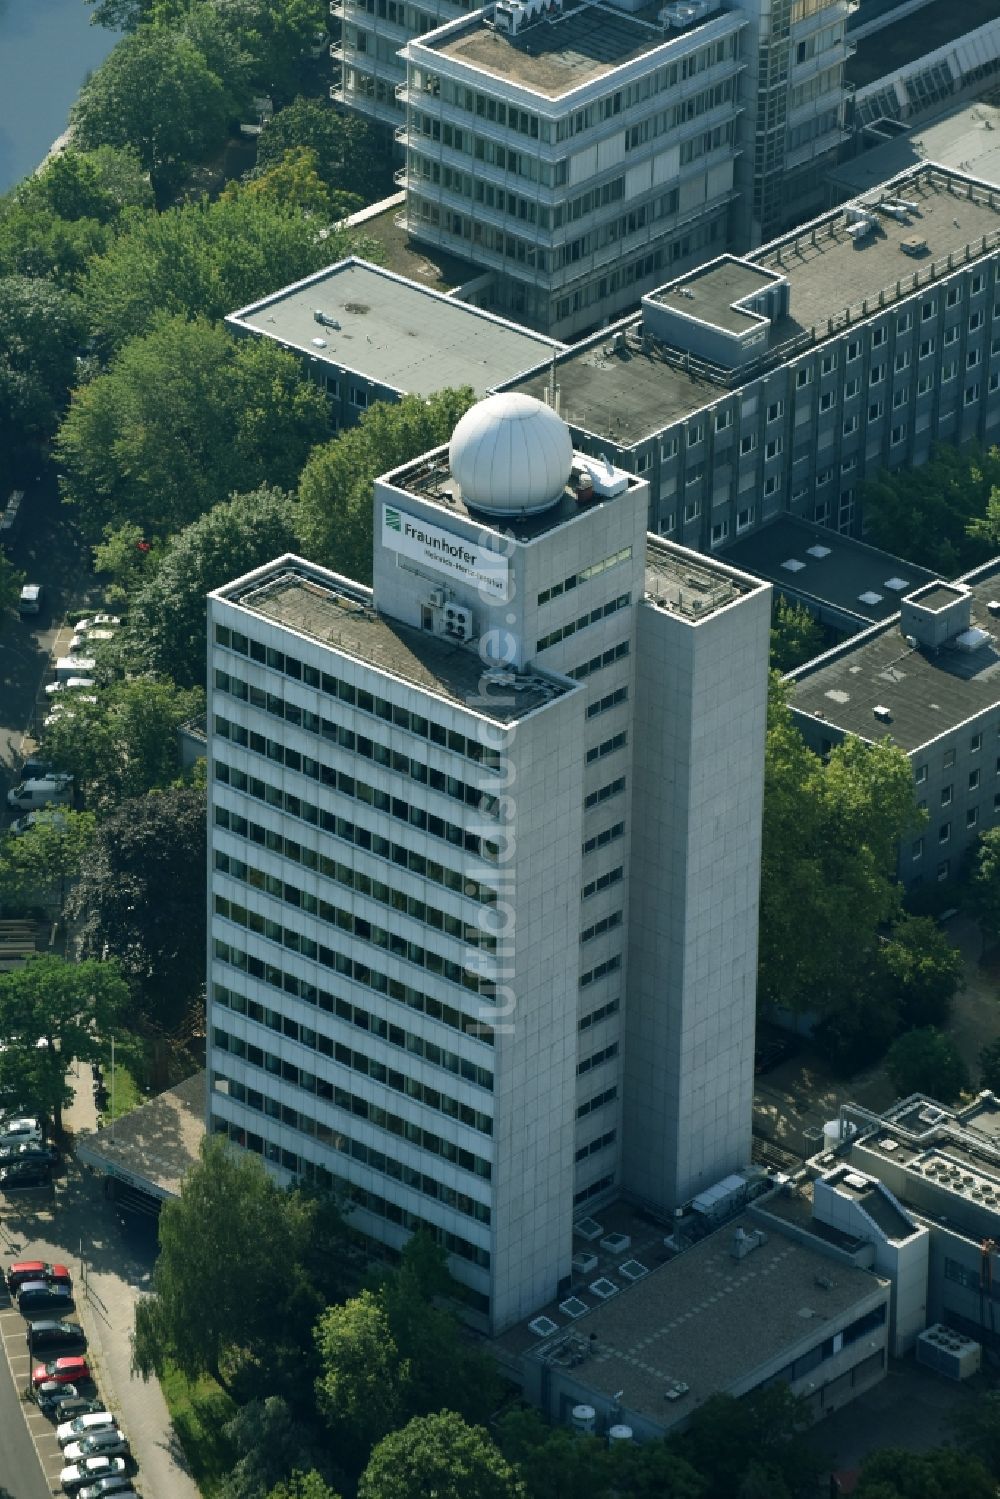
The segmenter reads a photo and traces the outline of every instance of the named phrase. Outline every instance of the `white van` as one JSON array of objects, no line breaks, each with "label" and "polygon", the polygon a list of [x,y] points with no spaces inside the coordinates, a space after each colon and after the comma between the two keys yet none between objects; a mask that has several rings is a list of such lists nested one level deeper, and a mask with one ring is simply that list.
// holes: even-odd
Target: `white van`
[{"label": "white van", "polygon": [[86,677],[91,675],[96,665],[96,660],[92,657],[72,655],[56,659],[55,672],[57,681],[64,682],[73,677]]},{"label": "white van", "polygon": [[43,585],[28,583],[21,588],[18,604],[18,611],[22,617],[39,614],[41,611],[43,595]]},{"label": "white van", "polygon": [[69,804],[72,799],[72,776],[49,776],[33,780],[23,781],[7,793],[7,805],[24,812],[36,810],[41,807],[52,804]]}]

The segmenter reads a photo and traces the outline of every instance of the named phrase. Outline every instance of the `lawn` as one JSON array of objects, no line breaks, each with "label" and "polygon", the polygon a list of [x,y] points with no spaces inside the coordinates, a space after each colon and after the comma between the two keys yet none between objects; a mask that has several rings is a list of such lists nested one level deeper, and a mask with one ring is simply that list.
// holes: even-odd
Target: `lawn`
[{"label": "lawn", "polygon": [[193,1477],[205,1499],[213,1499],[222,1481],[231,1469],[235,1456],[222,1434],[222,1427],[236,1412],[236,1404],[217,1383],[205,1374],[195,1381],[190,1381],[173,1366],[169,1364],[160,1382],[175,1431]]},{"label": "lawn", "polygon": [[[147,1064],[144,1043],[136,1037],[126,1036],[120,1040],[116,1037],[115,1050],[114,1085],[114,1104],[113,1117],[118,1118],[134,1109],[144,1102],[147,1096],[140,1085],[147,1075]],[[99,1111],[99,1123],[101,1127],[110,1123],[112,1118],[111,1097],[111,1049],[110,1041],[104,1045],[101,1063],[104,1076],[104,1086],[108,1093],[107,1106]]]}]

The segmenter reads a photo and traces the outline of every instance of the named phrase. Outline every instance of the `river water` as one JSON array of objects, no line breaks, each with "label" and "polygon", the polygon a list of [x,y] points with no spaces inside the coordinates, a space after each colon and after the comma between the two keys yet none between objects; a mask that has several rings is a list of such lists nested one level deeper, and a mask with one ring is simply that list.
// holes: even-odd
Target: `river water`
[{"label": "river water", "polygon": [[0,0],[0,194],[6,191],[40,164],[53,142],[65,129],[69,111],[86,76],[102,61],[117,39],[114,33],[90,24],[92,9],[81,0]]}]

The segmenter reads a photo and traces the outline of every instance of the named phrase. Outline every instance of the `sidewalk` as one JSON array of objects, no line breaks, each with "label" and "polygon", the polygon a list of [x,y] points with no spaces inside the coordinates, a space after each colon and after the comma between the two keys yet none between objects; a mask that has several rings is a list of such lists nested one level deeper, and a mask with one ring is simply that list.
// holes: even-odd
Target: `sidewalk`
[{"label": "sidewalk", "polygon": [[[65,1177],[57,1179],[54,1200],[3,1199],[2,1216],[5,1229],[23,1253],[29,1250],[39,1258],[67,1263],[75,1280],[78,1314],[88,1335],[88,1352],[103,1394],[121,1419],[139,1466],[137,1485],[145,1499],[200,1499],[198,1488],[188,1472],[157,1380],[146,1383],[132,1375],[130,1339],[135,1302],[149,1287],[154,1254],[153,1247],[125,1241],[111,1204],[103,1198],[100,1182],[69,1158]],[[92,1100],[89,1067],[81,1063],[76,1097],[63,1116],[66,1128],[73,1131],[96,1128],[96,1112]]]}]

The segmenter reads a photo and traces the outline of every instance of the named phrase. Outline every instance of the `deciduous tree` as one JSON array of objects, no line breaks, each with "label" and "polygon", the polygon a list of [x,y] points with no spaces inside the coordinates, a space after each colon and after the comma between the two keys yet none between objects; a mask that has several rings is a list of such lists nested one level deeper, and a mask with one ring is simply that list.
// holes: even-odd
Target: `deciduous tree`
[{"label": "deciduous tree", "polygon": [[396,404],[376,403],[365,412],[359,424],[313,451],[303,471],[299,487],[298,527],[304,554],[312,559],[360,581],[370,580],[372,563],[372,488],[375,477],[448,440],[459,418],[475,399],[472,388],[444,389],[428,400],[408,395]]},{"label": "deciduous tree", "polygon": [[105,145],[134,148],[150,179],[158,201],[165,205],[192,165],[224,141],[232,103],[223,82],[210,68],[203,54],[187,36],[164,27],[143,26],[121,40],[83,86],[69,117],[76,145],[85,150]]},{"label": "deciduous tree", "polygon": [[861,1476],[856,1492],[857,1499],[950,1499],[961,1494],[961,1499],[995,1499],[996,1487],[994,1479],[977,1459],[951,1448],[944,1447],[918,1453],[902,1449],[883,1449],[873,1452],[863,1461]]},{"label": "deciduous tree", "polygon": [[525,1499],[525,1486],[514,1468],[507,1462],[484,1428],[468,1425],[459,1415],[448,1410],[413,1419],[402,1429],[391,1433],[378,1444],[359,1483],[358,1499],[426,1499],[429,1494],[438,1499]]},{"label": "deciduous tree", "polygon": [[927,1094],[944,1103],[952,1103],[971,1085],[968,1070],[950,1037],[933,1026],[927,1026],[904,1032],[893,1042],[886,1056],[886,1069],[898,1093],[903,1097],[912,1093]]},{"label": "deciduous tree", "polygon": [[903,1028],[945,1024],[949,1016],[952,998],[963,982],[963,965],[960,952],[950,942],[933,919],[902,914],[885,940],[878,945],[876,956],[877,974],[898,1004],[900,1023]]},{"label": "deciduous tree", "polygon": [[825,641],[824,630],[804,606],[793,602],[779,593],[774,604],[770,641],[771,667],[777,671],[788,672],[812,659],[824,649]]},{"label": "deciduous tree", "polygon": [[96,824],[93,813],[71,811],[70,807],[38,810],[31,826],[21,835],[8,834],[0,847],[0,900],[15,904],[63,899],[68,884],[76,877],[83,859],[93,844]]},{"label": "deciduous tree", "polygon": [[973,851],[968,885],[970,904],[986,935],[991,939],[996,939],[1000,934],[1000,827],[986,831],[979,839]]},{"label": "deciduous tree", "polygon": [[57,1133],[61,1131],[61,1112],[74,1094],[66,1073],[74,1060],[98,1060],[101,1044],[121,1018],[128,1000],[128,989],[115,962],[87,961],[76,963],[46,953],[29,959],[22,967],[0,976],[0,1032],[6,1045],[0,1055],[0,1094],[34,1102],[52,1120]]},{"label": "deciduous tree", "polygon": [[863,487],[867,539],[875,545],[895,552],[904,536],[906,557],[949,578],[990,558],[997,549],[989,518],[990,502],[1000,494],[1000,452],[994,447],[987,451],[942,443],[933,448],[929,461],[919,467],[880,472]]},{"label": "deciduous tree", "polygon": [[400,1356],[383,1302],[375,1293],[364,1291],[341,1306],[331,1306],[321,1315],[315,1332],[321,1367],[316,1389],[318,1406],[338,1452],[342,1453],[347,1466],[357,1471],[374,1445],[396,1428],[408,1414],[410,1367]]},{"label": "deciduous tree", "polygon": [[91,535],[127,524],[139,526],[147,539],[165,536],[190,523],[232,494],[268,484],[291,490],[312,447],[330,432],[326,398],[318,387],[303,379],[298,361],[269,342],[235,341],[221,328],[200,319],[190,323],[180,316],[163,321],[153,332],[130,343],[108,373],[77,391],[57,436],[57,450],[65,471],[64,494]]},{"label": "deciduous tree", "polygon": [[820,1452],[807,1433],[812,1420],[805,1402],[791,1394],[786,1384],[776,1384],[754,1391],[740,1399],[716,1394],[698,1408],[686,1432],[671,1445],[703,1476],[709,1496],[736,1494],[752,1469],[768,1473],[775,1486],[771,1491],[780,1494],[778,1483],[783,1484],[791,1499],[803,1499],[814,1494],[823,1463]]},{"label": "deciduous tree", "polygon": [[0,449],[25,448],[27,444],[47,440],[54,432],[76,373],[76,358],[86,334],[86,323],[80,299],[47,279],[18,276],[0,277]]},{"label": "deciduous tree", "polygon": [[319,1469],[331,1478],[331,1462],[318,1441],[316,1431],[296,1416],[285,1400],[277,1396],[269,1396],[263,1399],[255,1399],[240,1407],[223,1429],[223,1434],[238,1456],[233,1468],[216,1491],[217,1499],[261,1499],[264,1494],[280,1483],[291,1482],[294,1469],[306,1466],[322,1484]]},{"label": "deciduous tree", "polygon": [[391,190],[391,160],[382,134],[359,115],[333,109],[319,100],[300,97],[274,115],[266,124],[258,140],[257,166],[252,176],[270,172],[283,161],[289,151],[305,148],[315,152],[317,174],[331,192],[356,194],[365,202],[373,202]]},{"label": "deciduous tree", "polygon": [[296,547],[294,505],[285,492],[264,487],[220,503],[174,536],[164,547],[158,569],[136,596],[131,609],[125,648],[131,660],[147,670],[165,674],[184,687],[204,684],[206,653],[206,595],[215,588]]}]

